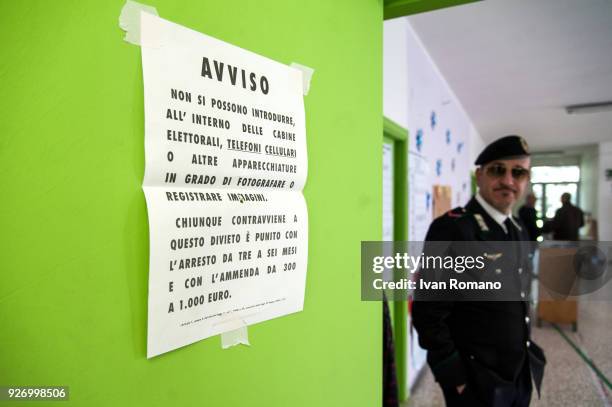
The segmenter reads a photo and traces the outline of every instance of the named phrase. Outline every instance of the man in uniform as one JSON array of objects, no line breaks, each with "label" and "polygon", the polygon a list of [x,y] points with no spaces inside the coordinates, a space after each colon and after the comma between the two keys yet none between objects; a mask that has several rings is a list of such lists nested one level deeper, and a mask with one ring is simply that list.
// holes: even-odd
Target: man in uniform
[{"label": "man in uniform", "polygon": [[[430,301],[415,299],[412,310],[413,323],[419,335],[419,343],[427,352],[427,360],[436,380],[442,388],[447,406],[529,406],[532,390],[532,376],[539,394],[545,361],[543,351],[530,339],[530,325],[528,295],[525,287],[517,301]],[[512,135],[498,139],[485,148],[475,161],[478,192],[464,208],[457,208],[434,220],[427,234],[426,241],[458,241],[481,242],[525,241],[529,240],[526,228],[511,213],[512,207],[520,199],[529,181],[530,161],[527,143],[520,136]],[[525,252],[523,255],[503,256],[498,260],[502,266],[495,271],[518,280],[531,272],[530,260]]]}]

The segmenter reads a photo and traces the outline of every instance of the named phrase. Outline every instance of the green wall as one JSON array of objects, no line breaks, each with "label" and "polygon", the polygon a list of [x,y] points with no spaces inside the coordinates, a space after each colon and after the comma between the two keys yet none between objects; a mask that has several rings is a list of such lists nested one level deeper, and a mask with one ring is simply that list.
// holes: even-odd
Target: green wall
[{"label": "green wall", "polygon": [[381,304],[360,302],[359,241],[381,239],[382,36],[383,0],[267,0],[235,2],[150,0],[162,17],[285,63],[296,62],[315,68],[310,94],[305,98],[309,164],[309,174],[305,194],[309,210],[310,236],[305,311],[249,327],[251,346],[222,350],[217,336],[147,361],[145,356],[148,265],[148,237],[147,214],[141,184],[144,172],[143,84],[139,48],[125,42],[117,23],[123,1],[0,1],[0,110],[0,177],[1,181],[0,242],[0,385],[70,385],[71,404],[91,406],[113,405],[288,406],[379,406],[381,398]]}]

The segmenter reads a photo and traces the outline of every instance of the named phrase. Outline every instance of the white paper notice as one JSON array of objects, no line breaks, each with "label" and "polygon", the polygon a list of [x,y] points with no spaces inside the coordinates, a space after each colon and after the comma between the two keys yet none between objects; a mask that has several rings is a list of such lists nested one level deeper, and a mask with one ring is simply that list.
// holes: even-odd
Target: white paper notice
[{"label": "white paper notice", "polygon": [[307,210],[302,190],[306,180],[307,164],[302,72],[298,70],[154,16],[141,13],[141,42],[156,47],[142,46],[145,108],[145,142],[146,166],[143,187],[147,201],[150,235],[148,330],[147,356],[152,357],[211,336],[303,310],[307,259],[308,227]]}]

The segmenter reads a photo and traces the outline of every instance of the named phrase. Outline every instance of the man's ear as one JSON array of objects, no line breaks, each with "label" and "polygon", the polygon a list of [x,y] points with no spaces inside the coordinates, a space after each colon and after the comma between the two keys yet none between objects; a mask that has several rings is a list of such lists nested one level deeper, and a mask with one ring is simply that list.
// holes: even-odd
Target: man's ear
[{"label": "man's ear", "polygon": [[476,167],[475,176],[477,188],[477,192],[480,188],[481,182],[484,175],[484,170],[483,172],[482,166]]}]

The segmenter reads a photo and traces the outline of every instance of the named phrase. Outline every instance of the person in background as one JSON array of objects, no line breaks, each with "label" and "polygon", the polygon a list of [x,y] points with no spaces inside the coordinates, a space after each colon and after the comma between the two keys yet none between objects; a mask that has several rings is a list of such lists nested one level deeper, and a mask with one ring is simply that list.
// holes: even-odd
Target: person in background
[{"label": "person in background", "polygon": [[579,230],[584,224],[584,216],[581,209],[571,204],[571,193],[563,193],[561,199],[562,207],[557,210],[553,219],[548,225],[547,228],[553,232],[553,239],[556,240],[575,241],[579,240]]},{"label": "person in background", "polygon": [[526,197],[525,203],[519,210],[518,215],[521,220],[526,227],[531,241],[537,241],[537,239],[541,234],[540,228],[537,225],[537,215],[535,205],[537,199],[533,193],[529,193]]}]

